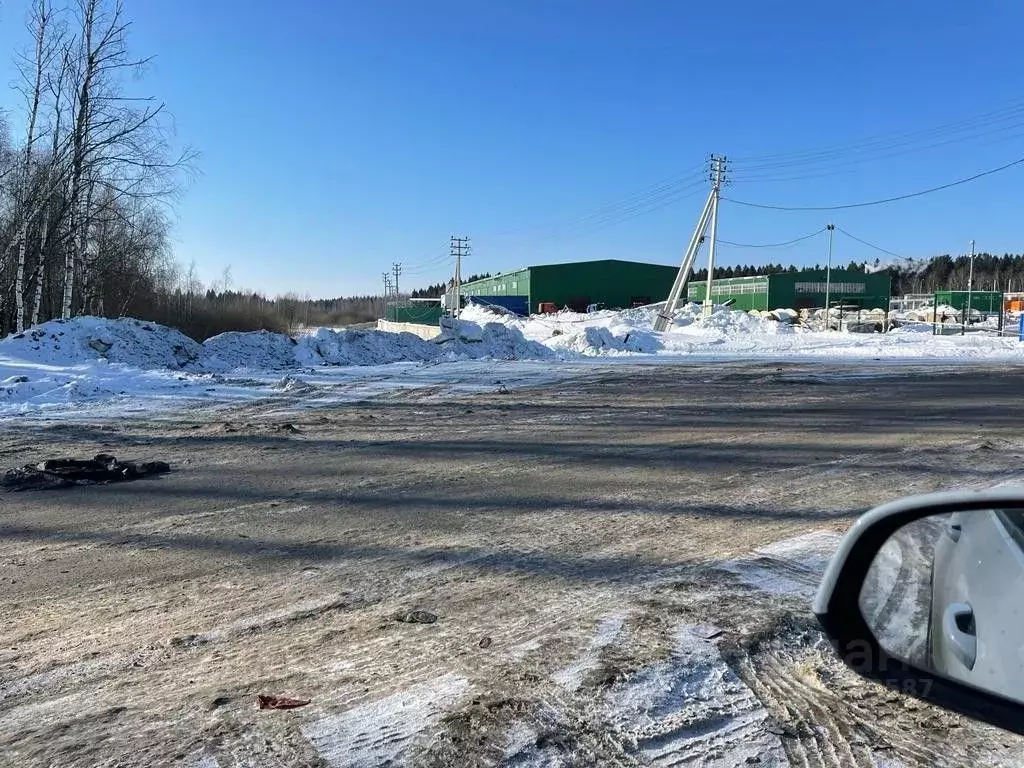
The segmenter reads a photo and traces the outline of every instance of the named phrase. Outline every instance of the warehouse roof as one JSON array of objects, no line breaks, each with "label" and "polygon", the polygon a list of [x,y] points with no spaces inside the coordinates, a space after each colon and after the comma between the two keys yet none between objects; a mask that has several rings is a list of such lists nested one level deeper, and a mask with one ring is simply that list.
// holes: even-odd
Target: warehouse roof
[{"label": "warehouse roof", "polygon": [[631,264],[654,267],[667,267],[676,268],[676,265],[668,264],[659,264],[623,259],[596,259],[592,260],[584,260],[530,265],[495,273],[489,278],[483,278],[480,280],[485,280],[505,274],[527,270],[549,267],[561,267],[586,264],[617,263]]}]

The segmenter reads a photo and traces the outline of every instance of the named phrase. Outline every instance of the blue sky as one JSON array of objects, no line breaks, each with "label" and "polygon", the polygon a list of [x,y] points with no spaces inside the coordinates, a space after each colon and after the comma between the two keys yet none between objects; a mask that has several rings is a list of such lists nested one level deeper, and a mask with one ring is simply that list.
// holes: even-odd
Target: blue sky
[{"label": "blue sky", "polygon": [[[1024,59],[1018,53],[1024,6],[1015,0],[826,3],[795,0],[786,3],[595,0],[246,0],[127,0],[133,52],[157,58],[134,91],[164,98],[175,118],[178,139],[200,150],[200,174],[176,208],[175,252],[182,264],[195,259],[204,281],[216,280],[229,264],[236,285],[274,294],[289,291],[326,297],[377,291],[393,260],[407,264],[407,287],[444,279],[449,234],[469,234],[475,248],[463,271],[497,271],[536,262],[618,257],[676,264],[695,222],[706,186],[687,187],[689,173],[713,151],[735,158],[729,197],[770,203],[821,204],[885,197],[939,184],[1024,156],[1024,117],[984,124],[973,139],[884,159],[863,151],[769,173],[750,156],[801,152],[884,134],[921,130],[1024,103]],[[768,212],[722,203],[719,236],[737,242],[780,242],[817,229],[831,219],[850,232],[903,255],[964,251],[972,237],[984,251],[1021,250],[1023,167],[959,188],[903,203],[836,213]],[[824,237],[781,250],[720,248],[719,264],[824,261]],[[6,51],[23,44],[21,2],[9,0],[0,7],[0,43]],[[872,250],[837,236],[836,260],[874,259]],[[676,185],[640,199],[643,190],[675,177]],[[760,181],[818,174],[824,178]]]}]

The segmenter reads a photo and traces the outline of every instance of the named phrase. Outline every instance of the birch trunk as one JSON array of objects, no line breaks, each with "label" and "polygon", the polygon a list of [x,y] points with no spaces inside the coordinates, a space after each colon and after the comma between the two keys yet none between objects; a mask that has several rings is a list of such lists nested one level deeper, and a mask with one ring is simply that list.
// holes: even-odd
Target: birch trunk
[{"label": "birch trunk", "polygon": [[40,258],[31,321],[31,325],[36,326],[39,322],[44,282],[45,276],[45,257],[48,234],[48,219],[44,218],[41,235],[40,246]]},{"label": "birch trunk", "polygon": [[35,37],[34,65],[25,150],[23,159],[19,213],[21,217],[18,240],[18,256],[15,283],[15,320],[16,332],[23,333],[25,316],[24,289],[28,229],[29,223],[28,187],[32,172],[32,155],[45,68],[47,63],[47,25],[50,17],[46,0],[40,0],[37,12],[33,21]]}]

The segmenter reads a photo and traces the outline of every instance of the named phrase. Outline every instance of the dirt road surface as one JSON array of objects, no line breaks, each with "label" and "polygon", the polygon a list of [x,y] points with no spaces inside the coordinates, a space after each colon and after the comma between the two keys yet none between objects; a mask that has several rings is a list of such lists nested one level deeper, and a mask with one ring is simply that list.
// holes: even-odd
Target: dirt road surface
[{"label": "dirt road surface", "polygon": [[[507,765],[1011,766],[1024,762],[1024,741],[862,682],[841,668],[817,630],[808,605],[830,549],[857,512],[900,495],[960,487],[982,487],[1022,476],[1024,409],[1020,371],[737,364],[594,367],[557,385],[458,396],[434,388],[384,395],[341,407],[306,409],[301,397],[148,421],[0,425],[0,463],[6,467],[57,457],[109,453],[125,459],[170,461],[171,474],[124,484],[0,494],[0,762],[4,766],[434,766]],[[259,693],[311,700],[309,706],[286,711],[256,709]],[[433,624],[401,621],[411,610],[437,615]]]}]

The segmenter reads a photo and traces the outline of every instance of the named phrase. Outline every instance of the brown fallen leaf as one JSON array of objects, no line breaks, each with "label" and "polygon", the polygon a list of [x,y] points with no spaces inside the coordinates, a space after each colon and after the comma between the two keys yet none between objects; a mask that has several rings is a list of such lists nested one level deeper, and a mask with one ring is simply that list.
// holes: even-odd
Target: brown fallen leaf
[{"label": "brown fallen leaf", "polygon": [[257,707],[260,709],[291,709],[301,707],[310,704],[310,700],[302,700],[271,695],[257,695]]}]

